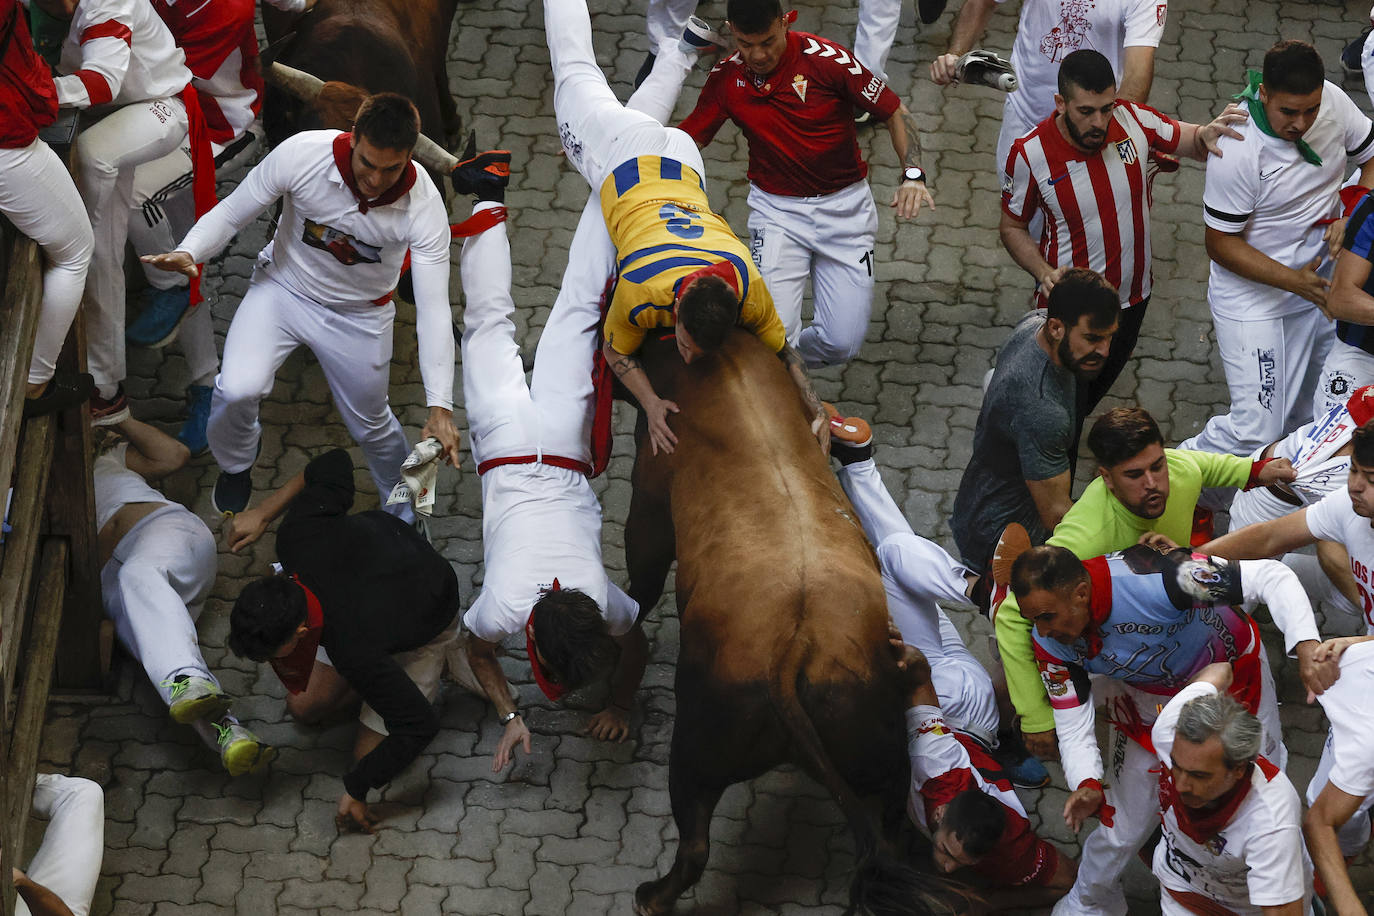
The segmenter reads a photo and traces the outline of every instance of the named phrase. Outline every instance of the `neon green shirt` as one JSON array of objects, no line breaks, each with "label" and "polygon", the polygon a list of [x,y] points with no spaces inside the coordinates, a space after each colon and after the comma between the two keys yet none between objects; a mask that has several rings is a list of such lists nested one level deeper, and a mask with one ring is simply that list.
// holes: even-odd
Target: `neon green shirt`
[{"label": "neon green shirt", "polygon": [[[1144,519],[1130,512],[1106,487],[1101,476],[1094,480],[1060,522],[1046,543],[1069,549],[1082,560],[1124,549],[1134,544],[1147,532],[1160,532],[1182,546],[1190,543],[1193,515],[1202,487],[1243,487],[1250,477],[1251,459],[1205,452],[1165,449],[1169,478],[1169,492],[1164,513],[1157,519]],[[1055,728],[1053,716],[1032,651],[1030,623],[1021,615],[1015,595],[1009,592],[995,615],[995,630],[1011,700],[1022,718],[1021,726],[1024,732],[1044,732]]]}]

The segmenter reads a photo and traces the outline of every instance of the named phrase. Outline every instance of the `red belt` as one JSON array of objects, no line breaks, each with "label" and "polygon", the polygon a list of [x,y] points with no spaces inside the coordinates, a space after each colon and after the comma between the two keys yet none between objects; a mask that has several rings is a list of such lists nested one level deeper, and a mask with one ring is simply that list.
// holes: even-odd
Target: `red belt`
[{"label": "red belt", "polygon": [[575,471],[591,476],[593,469],[589,463],[554,455],[526,455],[491,459],[482,462],[478,465],[477,474],[481,475],[496,467],[512,465],[541,464]]}]

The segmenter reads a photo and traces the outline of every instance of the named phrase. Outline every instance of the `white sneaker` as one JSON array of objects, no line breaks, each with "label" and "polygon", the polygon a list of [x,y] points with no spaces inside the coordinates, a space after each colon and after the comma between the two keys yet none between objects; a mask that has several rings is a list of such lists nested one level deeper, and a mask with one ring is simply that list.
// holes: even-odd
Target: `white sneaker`
[{"label": "white sneaker", "polygon": [[727,41],[717,30],[712,28],[708,23],[696,16],[691,16],[679,42],[679,48],[686,54],[699,54],[718,51],[727,48]]}]

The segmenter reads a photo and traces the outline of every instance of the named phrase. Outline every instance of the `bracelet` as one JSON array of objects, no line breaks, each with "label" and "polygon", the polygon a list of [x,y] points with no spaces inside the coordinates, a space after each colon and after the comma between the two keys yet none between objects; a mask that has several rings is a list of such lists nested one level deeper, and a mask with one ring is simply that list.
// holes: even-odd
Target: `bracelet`
[{"label": "bracelet", "polygon": [[500,717],[500,722],[503,726],[507,725],[521,715],[518,708]]}]

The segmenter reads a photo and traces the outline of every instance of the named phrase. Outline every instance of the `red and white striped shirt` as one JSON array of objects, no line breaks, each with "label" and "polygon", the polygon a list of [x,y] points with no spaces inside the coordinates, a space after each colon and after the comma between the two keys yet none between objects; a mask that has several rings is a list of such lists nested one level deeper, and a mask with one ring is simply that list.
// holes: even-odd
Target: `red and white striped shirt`
[{"label": "red and white striped shirt", "polygon": [[[1180,123],[1144,105],[1118,99],[1104,144],[1094,153],[1083,153],[1062,135],[1053,115],[1013,144],[1003,175],[1002,210],[1015,221],[1028,222],[1038,208],[1046,216],[1038,249],[1050,266],[1068,265],[1096,270],[1119,291],[1122,308],[1139,303],[1151,294],[1149,155],[1152,150],[1173,154],[1179,144]],[[1046,298],[1037,291],[1036,304],[1043,307]]]},{"label": "red and white striped shirt", "polygon": [[177,95],[190,83],[191,73],[185,65],[185,55],[175,44],[170,32],[149,3],[139,0],[83,0],[78,4],[62,49],[59,69],[64,75],[55,79],[59,103],[63,107],[89,108],[110,104],[116,106]]}]

